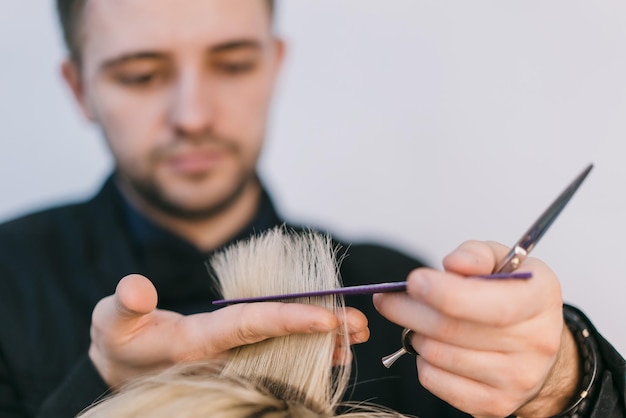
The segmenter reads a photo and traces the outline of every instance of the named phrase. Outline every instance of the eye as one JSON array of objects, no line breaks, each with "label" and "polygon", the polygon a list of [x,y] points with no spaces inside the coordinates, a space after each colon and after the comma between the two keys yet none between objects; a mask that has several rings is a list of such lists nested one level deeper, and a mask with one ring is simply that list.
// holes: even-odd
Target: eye
[{"label": "eye", "polygon": [[233,61],[229,62],[219,62],[215,63],[215,68],[220,72],[227,75],[238,75],[248,73],[253,71],[256,67],[256,62],[252,61]]},{"label": "eye", "polygon": [[118,74],[116,78],[121,84],[129,86],[143,86],[148,85],[154,82],[158,77],[158,73],[154,72],[150,72],[148,73],[136,73],[122,74]]}]

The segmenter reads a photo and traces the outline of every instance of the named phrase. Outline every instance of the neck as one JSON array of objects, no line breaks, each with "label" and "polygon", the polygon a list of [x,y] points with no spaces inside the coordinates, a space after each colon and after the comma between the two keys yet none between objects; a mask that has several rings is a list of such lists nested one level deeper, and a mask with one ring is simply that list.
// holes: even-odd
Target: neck
[{"label": "neck", "polygon": [[134,193],[128,191],[126,187],[121,187],[124,194],[143,214],[162,227],[176,234],[192,244],[202,252],[209,252],[221,246],[235,236],[252,221],[258,210],[261,194],[261,186],[257,179],[248,182],[238,196],[226,207],[220,211],[203,218],[188,219],[171,215],[150,205]]}]

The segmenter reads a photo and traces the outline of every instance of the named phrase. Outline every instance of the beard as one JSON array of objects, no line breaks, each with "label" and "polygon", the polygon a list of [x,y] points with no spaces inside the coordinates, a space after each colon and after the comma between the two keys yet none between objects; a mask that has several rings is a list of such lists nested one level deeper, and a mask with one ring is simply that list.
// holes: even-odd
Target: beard
[{"label": "beard", "polygon": [[160,185],[153,178],[133,178],[122,174],[117,171],[116,176],[123,181],[137,197],[153,209],[172,217],[182,220],[202,220],[210,218],[227,211],[238,199],[243,193],[250,183],[257,181],[256,173],[252,173],[240,179],[235,184],[224,197],[202,207],[189,207],[182,204],[169,197]]},{"label": "beard", "polygon": [[[242,195],[251,184],[259,182],[253,162],[251,167],[243,166],[235,173],[231,173],[231,178],[227,179],[228,184],[215,184],[216,196],[205,203],[192,205],[186,203],[184,198],[177,198],[168,193],[168,187],[158,180],[156,174],[140,174],[132,171],[132,163],[126,171],[118,165],[115,175],[120,183],[121,189],[125,190],[151,209],[181,220],[204,220],[215,216],[228,210]],[[198,138],[174,141],[168,145],[156,149],[148,156],[149,166],[156,167],[166,159],[182,151],[188,151],[194,148],[210,147],[218,148],[243,164],[241,151],[235,142],[211,136],[202,136]],[[206,180],[207,173],[188,177],[188,181],[201,183]],[[197,192],[203,194],[202,189]]]}]

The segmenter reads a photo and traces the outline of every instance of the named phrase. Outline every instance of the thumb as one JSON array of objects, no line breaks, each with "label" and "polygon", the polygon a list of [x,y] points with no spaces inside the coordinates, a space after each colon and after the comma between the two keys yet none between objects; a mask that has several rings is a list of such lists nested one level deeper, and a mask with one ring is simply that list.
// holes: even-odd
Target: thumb
[{"label": "thumb", "polygon": [[156,308],[158,300],[158,296],[154,285],[144,276],[137,274],[131,274],[122,278],[118,284],[114,296],[115,304],[119,315],[133,317],[150,313]]},{"label": "thumb", "polygon": [[158,296],[155,287],[146,277],[136,274],[131,274],[121,279],[116,288],[115,294],[101,300],[96,306],[93,313],[93,323],[109,329],[119,331],[132,329],[137,326],[137,322],[146,315],[155,310],[158,300]]},{"label": "thumb", "polygon": [[451,253],[444,258],[443,265],[445,271],[452,272],[464,276],[468,276],[492,273],[498,262],[505,256],[509,249],[503,245],[490,241],[466,241]]},{"label": "thumb", "polygon": [[[152,283],[144,276],[133,274],[125,277],[118,283],[115,293],[99,301],[94,309],[92,317],[91,336],[91,344],[89,350],[89,356],[99,373],[107,384],[112,387],[124,382],[129,378],[137,375],[138,370],[143,371],[150,370],[153,364],[158,362],[150,352],[141,349],[142,342],[132,343],[151,322],[154,315],[158,299],[156,290]],[[153,340],[149,347],[156,345]]]}]

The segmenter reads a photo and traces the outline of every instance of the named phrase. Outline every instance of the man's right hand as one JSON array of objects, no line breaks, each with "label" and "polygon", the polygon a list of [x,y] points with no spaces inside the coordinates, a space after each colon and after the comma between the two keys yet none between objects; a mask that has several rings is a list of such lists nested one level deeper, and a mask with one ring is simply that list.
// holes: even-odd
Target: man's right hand
[{"label": "man's right hand", "polygon": [[272,302],[231,305],[209,313],[202,313],[186,316],[170,311],[156,309],[158,297],[153,284],[143,276],[134,274],[124,277],[118,284],[115,294],[101,300],[95,307],[92,315],[90,357],[105,382],[113,389],[131,379],[182,362],[200,361],[224,358],[232,348],[290,334],[306,334],[338,330],[342,321],[347,321],[351,344],[367,341],[369,335],[366,318],[359,310],[346,308],[346,318],[342,320],[326,309],[312,305]]}]

